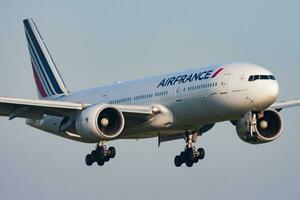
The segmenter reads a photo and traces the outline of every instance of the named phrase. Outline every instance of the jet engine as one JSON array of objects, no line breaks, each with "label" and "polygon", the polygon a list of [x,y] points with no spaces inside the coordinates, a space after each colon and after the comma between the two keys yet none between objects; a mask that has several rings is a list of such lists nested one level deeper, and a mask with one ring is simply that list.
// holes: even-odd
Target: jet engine
[{"label": "jet engine", "polygon": [[283,128],[283,123],[282,119],[280,115],[277,111],[273,110],[267,110],[260,113],[254,113],[250,112],[246,113],[244,117],[236,122],[236,127],[237,133],[241,140],[242,140],[248,143],[254,144],[258,144],[270,142],[276,139],[281,135]]},{"label": "jet engine", "polygon": [[110,105],[99,104],[90,107],[81,112],[81,113],[77,118],[75,124],[76,130],[78,134],[93,140],[97,140],[102,139],[108,140],[113,139],[119,136],[123,130],[125,122],[122,112]]}]

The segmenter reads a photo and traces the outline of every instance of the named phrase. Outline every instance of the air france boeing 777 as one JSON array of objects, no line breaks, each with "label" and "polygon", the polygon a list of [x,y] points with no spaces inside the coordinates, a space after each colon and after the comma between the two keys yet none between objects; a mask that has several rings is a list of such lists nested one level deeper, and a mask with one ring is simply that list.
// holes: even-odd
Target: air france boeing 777
[{"label": "air france boeing 777", "polygon": [[203,148],[196,149],[193,145],[196,141],[197,137],[213,128],[216,122],[229,121],[236,127],[237,135],[245,142],[252,144],[260,144],[270,142],[276,139],[281,135],[283,127],[282,119],[279,113],[284,108],[300,105],[300,100],[295,100],[275,103],[279,92],[278,82],[270,71],[257,65],[246,63],[235,63],[219,65],[215,65],[137,80],[120,82],[107,86],[76,92],[69,92],[35,24],[32,19],[24,19],[24,24],[33,73],[38,93],[39,99],[25,99],[9,97],[0,97],[0,115],[9,117],[10,120],[18,117],[26,119],[26,124],[38,129],[72,140],[88,143],[96,143],[96,149],[86,155],[85,162],[89,166],[95,162],[101,166],[106,162],[115,157],[116,151],[114,147],[106,147],[105,142],[120,139],[136,139],[158,137],[159,144],[163,142],[179,139],[184,139],[186,143],[184,150],[174,158],[175,167],[178,167],[185,163],[189,167],[196,163],[206,155]]}]

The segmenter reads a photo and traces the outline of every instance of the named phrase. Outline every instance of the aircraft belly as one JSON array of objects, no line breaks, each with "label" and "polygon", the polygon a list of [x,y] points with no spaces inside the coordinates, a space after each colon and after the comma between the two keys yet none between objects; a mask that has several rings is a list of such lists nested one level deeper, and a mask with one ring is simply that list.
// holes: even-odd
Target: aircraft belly
[{"label": "aircraft belly", "polygon": [[142,130],[136,129],[134,130],[130,130],[126,131],[120,135],[121,136],[117,138],[120,139],[144,139],[149,138],[158,137],[158,135],[172,135],[180,133],[182,133],[186,130],[172,130],[174,129],[166,130]]},{"label": "aircraft belly", "polygon": [[174,123],[172,127],[178,129],[189,129],[196,128],[201,124],[205,124],[213,120],[213,116],[208,107],[207,100],[205,97],[193,97],[195,98],[190,98],[182,99],[182,101],[173,103],[169,107],[173,114],[175,119]]}]

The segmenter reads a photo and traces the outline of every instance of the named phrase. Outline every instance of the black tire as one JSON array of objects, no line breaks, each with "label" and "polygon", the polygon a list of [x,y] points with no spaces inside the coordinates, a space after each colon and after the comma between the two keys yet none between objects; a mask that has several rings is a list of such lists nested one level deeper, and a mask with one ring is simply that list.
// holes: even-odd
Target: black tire
[{"label": "black tire", "polygon": [[194,161],[190,160],[186,162],[186,166],[188,167],[192,167],[193,166],[193,162]]},{"label": "black tire", "polygon": [[253,133],[252,142],[257,142],[258,140],[258,135],[255,131],[255,133]]},{"label": "black tire", "polygon": [[181,156],[176,155],[178,156],[175,156],[174,163],[176,167],[180,167],[182,165],[182,161],[180,157]]},{"label": "black tire", "polygon": [[91,154],[87,154],[85,158],[85,162],[87,166],[91,166],[93,164],[93,160]]},{"label": "black tire", "polygon": [[250,142],[251,138],[251,137],[250,133],[246,133],[244,137],[244,138],[246,142]]},{"label": "black tire", "polygon": [[96,150],[93,150],[90,155],[91,155],[92,160],[95,161],[98,159]]},{"label": "black tire", "polygon": [[105,155],[103,147],[99,147],[98,149],[97,147],[97,153],[98,159],[104,159]]},{"label": "black tire", "polygon": [[110,159],[109,155],[108,157],[107,155],[103,160],[105,161],[103,162],[108,162]]},{"label": "black tire", "polygon": [[104,164],[104,160],[103,159],[99,159],[98,161],[97,159],[97,163],[99,166],[103,166]]},{"label": "black tire", "polygon": [[186,158],[185,157],[185,153],[183,152],[181,152],[179,156],[182,163],[185,162]]},{"label": "black tire", "polygon": [[199,159],[199,157],[194,157],[193,161],[192,159],[193,163],[198,163]]},{"label": "black tire", "polygon": [[203,148],[199,148],[198,151],[199,153],[198,157],[200,160],[204,159],[205,155],[205,150]]},{"label": "black tire", "polygon": [[113,147],[109,147],[108,151],[109,149],[109,156],[110,158],[114,158],[116,154],[116,149]]},{"label": "black tire", "polygon": [[245,137],[245,141],[248,142],[257,142],[257,137],[258,139],[257,133],[253,133],[253,135],[249,134],[251,133],[246,133]]},{"label": "black tire", "polygon": [[193,149],[191,148],[187,148],[185,151],[185,160],[186,162],[191,161],[192,161],[193,157],[194,159]]}]

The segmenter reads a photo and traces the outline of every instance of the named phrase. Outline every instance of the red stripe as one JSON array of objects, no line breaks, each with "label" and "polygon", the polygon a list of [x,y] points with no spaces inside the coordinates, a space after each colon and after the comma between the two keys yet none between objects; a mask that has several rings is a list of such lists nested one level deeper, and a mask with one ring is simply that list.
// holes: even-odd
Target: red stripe
[{"label": "red stripe", "polygon": [[211,78],[215,78],[224,68],[221,68],[219,69],[213,74]]},{"label": "red stripe", "polygon": [[43,87],[43,86],[38,76],[33,63],[32,61],[32,67],[35,81],[40,94],[42,97],[46,97],[47,95],[44,88]]}]

